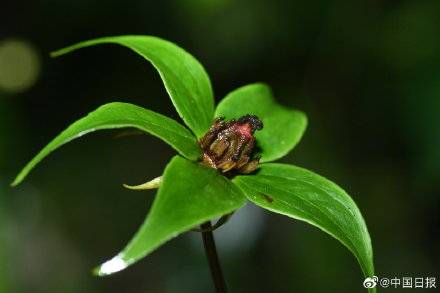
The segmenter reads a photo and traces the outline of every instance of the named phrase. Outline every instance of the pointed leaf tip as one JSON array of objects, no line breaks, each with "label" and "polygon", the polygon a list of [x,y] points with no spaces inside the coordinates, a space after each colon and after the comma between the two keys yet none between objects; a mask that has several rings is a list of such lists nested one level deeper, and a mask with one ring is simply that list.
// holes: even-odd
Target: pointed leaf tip
[{"label": "pointed leaf tip", "polygon": [[128,268],[128,264],[119,254],[111,259],[105,262],[101,265],[93,269],[93,275],[98,276],[107,276],[125,269],[127,266]]},{"label": "pointed leaf tip", "polygon": [[138,185],[133,185],[135,186],[124,184],[123,183],[123,187],[124,187],[131,190],[143,190],[156,189],[160,187],[161,179],[162,181],[162,176],[159,176],[145,183]]}]

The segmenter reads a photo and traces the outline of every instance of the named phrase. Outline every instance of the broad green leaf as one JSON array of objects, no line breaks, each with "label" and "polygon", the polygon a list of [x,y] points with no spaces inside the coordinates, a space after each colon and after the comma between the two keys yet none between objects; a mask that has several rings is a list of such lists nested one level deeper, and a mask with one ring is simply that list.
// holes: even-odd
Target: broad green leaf
[{"label": "broad green leaf", "polygon": [[14,186],[20,183],[35,166],[43,159],[52,152],[64,144],[72,140],[94,131],[105,129],[110,129],[130,127],[139,129],[160,138],[173,147],[174,149],[187,158],[195,160],[199,157],[200,151],[196,139],[190,131],[174,120],[162,115],[135,105],[124,103],[117,102],[104,105],[72,124],[65,130],[56,137],[29,162],[18,175],[12,184]]},{"label": "broad green leaf", "polygon": [[276,103],[270,89],[267,85],[261,83],[257,83],[241,87],[231,92],[221,101],[216,110],[215,115],[217,117],[223,116],[228,119],[237,118],[246,114],[252,114],[256,115],[263,121],[264,127],[261,131],[257,131],[255,135],[258,145],[262,149],[261,156],[262,154],[261,162],[266,162],[275,160],[287,154],[300,140],[306,128],[307,122],[306,115],[302,112],[284,107]]},{"label": "broad green leaf", "polygon": [[102,44],[112,43],[121,45],[129,48],[143,57],[150,62],[158,71],[163,81],[167,91],[178,113],[191,130],[199,137],[205,133],[211,124],[213,119],[214,105],[213,93],[209,77],[202,65],[191,55],[183,49],[171,42],[152,36],[146,36],[129,35],[125,36],[119,36],[99,38],[78,43],[52,53],[52,56],[59,56],[81,48]]},{"label": "broad green leaf", "polygon": [[374,276],[373,256],[370,237],[364,219],[355,203],[344,190],[330,181],[308,170],[290,165],[269,163],[262,164],[257,174],[250,176],[238,176],[233,180],[245,193],[250,201],[270,211],[304,221],[321,229],[334,237],[344,244],[356,257],[365,276]]},{"label": "broad green leaf", "polygon": [[96,269],[97,275],[107,275],[121,270],[147,255],[168,240],[208,220],[231,212],[243,206],[246,202],[246,198],[237,186],[213,169],[205,167],[177,156],[176,155],[166,167],[157,196],[145,221],[134,237],[122,252]]}]

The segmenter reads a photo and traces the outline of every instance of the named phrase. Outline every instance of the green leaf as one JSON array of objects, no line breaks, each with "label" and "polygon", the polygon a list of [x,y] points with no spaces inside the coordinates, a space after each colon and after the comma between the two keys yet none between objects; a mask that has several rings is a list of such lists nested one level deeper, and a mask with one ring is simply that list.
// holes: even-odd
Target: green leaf
[{"label": "green leaf", "polygon": [[264,127],[261,131],[257,131],[255,135],[258,145],[262,149],[261,156],[262,154],[261,162],[266,162],[275,160],[287,154],[300,140],[306,128],[307,123],[307,119],[305,114],[299,111],[286,108],[276,103],[269,86],[261,83],[257,83],[241,87],[231,92],[221,101],[216,110],[215,115],[217,117],[223,116],[227,119],[237,118],[246,114],[253,114],[258,116],[264,123]]},{"label": "green leaf", "polygon": [[55,138],[32,159],[23,169],[18,175],[12,184],[14,186],[20,183],[35,166],[44,158],[52,152],[67,142],[91,132],[103,129],[110,129],[132,127],[149,133],[160,138],[173,147],[174,149],[187,158],[195,160],[200,156],[200,150],[196,140],[192,133],[183,126],[174,120],[162,115],[135,105],[124,103],[117,102],[104,105],[72,124]]},{"label": "green leaf", "polygon": [[240,190],[230,181],[213,169],[205,167],[177,156],[176,155],[166,167],[157,196],[145,221],[134,237],[122,252],[96,269],[95,273],[99,275],[107,275],[122,270],[148,254],[168,240],[208,220],[231,212],[243,206],[247,199]]},{"label": "green leaf", "polygon": [[200,138],[207,131],[213,120],[214,102],[212,89],[209,77],[202,65],[191,55],[183,49],[171,42],[152,36],[144,36],[128,35],[124,36],[107,37],[81,42],[52,53],[54,57],[62,55],[81,48],[108,43],[118,44],[129,48],[143,57],[150,62],[158,71],[163,81],[167,91],[178,113],[191,130]]},{"label": "green leaf", "polygon": [[356,257],[365,276],[374,276],[373,256],[370,237],[364,220],[357,206],[345,191],[330,181],[308,170],[290,165],[269,163],[262,164],[257,174],[250,176],[238,176],[233,180],[245,193],[250,201],[270,211],[304,221],[321,229],[334,237],[344,244]]}]

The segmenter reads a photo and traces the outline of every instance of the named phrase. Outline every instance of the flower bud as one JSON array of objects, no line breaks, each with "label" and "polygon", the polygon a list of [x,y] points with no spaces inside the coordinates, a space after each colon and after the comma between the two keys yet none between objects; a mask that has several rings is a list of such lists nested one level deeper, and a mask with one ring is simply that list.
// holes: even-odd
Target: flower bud
[{"label": "flower bud", "polygon": [[256,115],[245,115],[236,120],[226,121],[222,118],[217,118],[212,125],[206,134],[200,139],[199,143],[203,151],[203,156],[201,159],[202,164],[206,165],[219,170],[224,173],[229,172],[234,172],[245,174],[251,173],[257,168],[260,158],[254,154],[255,141],[254,132],[263,128],[263,123]]}]

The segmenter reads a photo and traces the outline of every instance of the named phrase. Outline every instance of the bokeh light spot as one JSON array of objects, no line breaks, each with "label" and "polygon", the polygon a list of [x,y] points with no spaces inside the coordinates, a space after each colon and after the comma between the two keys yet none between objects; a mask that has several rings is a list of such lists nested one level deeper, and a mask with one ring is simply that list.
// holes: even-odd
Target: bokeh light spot
[{"label": "bokeh light spot", "polygon": [[40,59],[35,49],[28,42],[16,39],[7,39],[0,41],[0,91],[3,91],[11,93],[17,93],[25,91],[33,85],[37,79],[40,71]]}]

